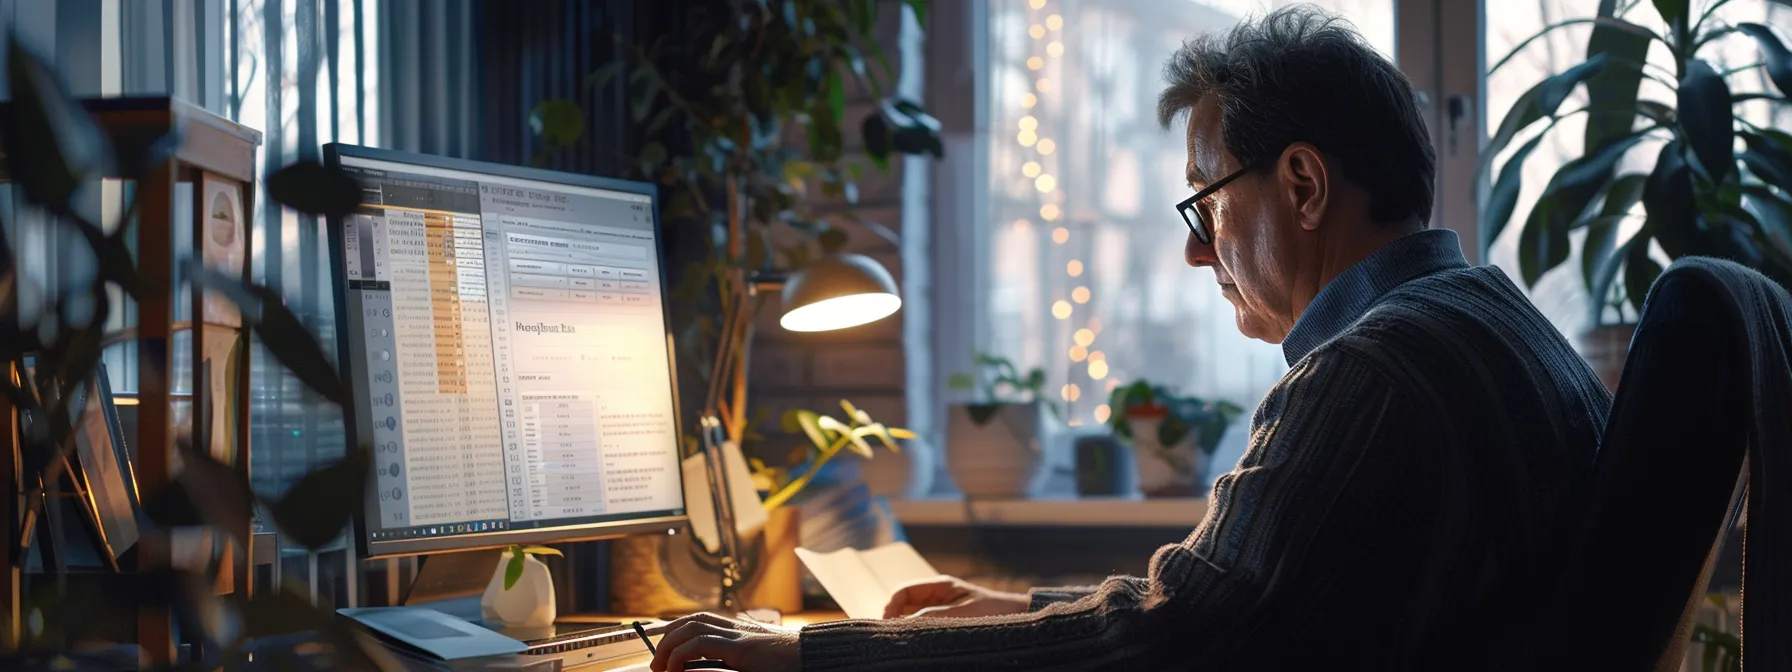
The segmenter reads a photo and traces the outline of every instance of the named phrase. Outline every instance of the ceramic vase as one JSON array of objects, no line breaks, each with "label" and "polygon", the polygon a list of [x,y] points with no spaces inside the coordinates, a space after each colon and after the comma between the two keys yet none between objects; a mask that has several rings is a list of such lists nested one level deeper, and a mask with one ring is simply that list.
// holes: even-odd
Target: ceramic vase
[{"label": "ceramic vase", "polygon": [[552,579],[547,566],[535,557],[525,554],[523,572],[514,586],[505,589],[505,573],[511,558],[508,551],[499,564],[482,597],[481,608],[483,620],[509,628],[544,628],[552,625],[557,616]]},{"label": "ceramic vase", "polygon": [[1205,474],[1212,456],[1198,445],[1196,433],[1191,431],[1174,446],[1162,446],[1157,430],[1164,418],[1148,415],[1128,418],[1132,435],[1130,442],[1137,471],[1139,490],[1147,497],[1193,497],[1203,494]]},{"label": "ceramic vase", "polygon": [[1037,403],[956,405],[949,408],[946,455],[948,471],[961,492],[968,498],[1025,498],[1031,491],[1044,463],[1040,439],[1041,405]]}]

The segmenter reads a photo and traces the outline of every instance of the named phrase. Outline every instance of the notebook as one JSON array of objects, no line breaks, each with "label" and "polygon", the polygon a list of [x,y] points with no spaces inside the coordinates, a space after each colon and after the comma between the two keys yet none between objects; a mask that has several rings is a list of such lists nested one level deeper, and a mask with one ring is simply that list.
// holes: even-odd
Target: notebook
[{"label": "notebook", "polygon": [[867,550],[847,548],[827,553],[820,553],[804,548],[796,548],[796,553],[808,569],[850,619],[882,618],[884,609],[895,590],[908,582],[936,577],[940,574],[906,542],[896,542]]}]

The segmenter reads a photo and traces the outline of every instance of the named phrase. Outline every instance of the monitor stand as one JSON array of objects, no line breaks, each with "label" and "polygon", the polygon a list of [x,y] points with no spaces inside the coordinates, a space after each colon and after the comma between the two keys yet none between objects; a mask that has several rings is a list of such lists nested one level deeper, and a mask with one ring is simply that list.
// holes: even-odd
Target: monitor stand
[{"label": "monitor stand", "polygon": [[[409,606],[458,598],[481,596],[502,559],[502,553],[494,548],[477,551],[424,555],[417,558],[418,567],[415,576],[399,597],[398,606]],[[475,599],[475,614],[478,603]]]}]

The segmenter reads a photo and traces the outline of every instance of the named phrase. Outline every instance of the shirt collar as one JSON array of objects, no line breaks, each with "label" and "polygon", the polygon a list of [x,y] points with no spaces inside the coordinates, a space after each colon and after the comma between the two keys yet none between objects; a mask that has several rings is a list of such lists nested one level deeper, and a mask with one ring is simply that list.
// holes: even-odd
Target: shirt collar
[{"label": "shirt collar", "polygon": [[1310,303],[1282,344],[1287,363],[1291,366],[1320,345],[1332,339],[1356,321],[1386,293],[1407,281],[1444,270],[1470,267],[1461,252],[1457,233],[1447,229],[1429,229],[1402,236],[1370,255],[1331,280]]}]

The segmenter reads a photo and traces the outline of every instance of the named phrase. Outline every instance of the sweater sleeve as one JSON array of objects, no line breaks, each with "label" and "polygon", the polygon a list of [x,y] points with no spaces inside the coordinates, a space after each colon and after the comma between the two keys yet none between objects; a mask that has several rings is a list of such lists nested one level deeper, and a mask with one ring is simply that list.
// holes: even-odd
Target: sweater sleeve
[{"label": "sweater sleeve", "polygon": [[1029,591],[1029,611],[1037,611],[1059,602],[1071,602],[1092,594],[1098,590],[1100,586],[1064,586],[1047,588],[1034,588]]},{"label": "sweater sleeve", "polygon": [[1367,453],[1399,449],[1396,426],[1401,395],[1378,368],[1338,348],[1325,346],[1298,362],[1264,398],[1253,419],[1250,446],[1235,470],[1217,479],[1206,518],[1186,540],[1160,548],[1151,559],[1146,578],[1114,577],[1081,596],[1050,591],[1032,597],[1037,612],[969,619],[921,618],[840,621],[806,626],[799,637],[804,670],[852,670],[1145,669],[1164,666],[1187,667],[1192,660],[1223,670],[1246,634],[1296,596],[1270,576],[1300,569],[1313,536],[1325,525],[1334,501],[1350,483]]}]

